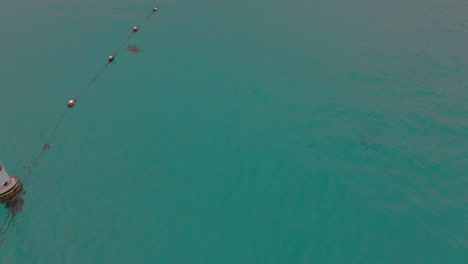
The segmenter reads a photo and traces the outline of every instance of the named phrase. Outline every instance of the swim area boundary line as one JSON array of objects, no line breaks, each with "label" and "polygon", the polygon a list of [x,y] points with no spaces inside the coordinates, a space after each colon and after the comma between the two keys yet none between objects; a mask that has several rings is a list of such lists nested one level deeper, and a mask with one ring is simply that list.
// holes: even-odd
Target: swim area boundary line
[{"label": "swim area boundary line", "polygon": [[[139,29],[139,27],[143,24],[155,13],[159,10],[159,6],[155,6],[152,10],[141,22],[136,25],[132,31],[116,51],[109,56],[108,60],[99,70],[93,78],[89,81],[87,85],[82,88],[70,101],[74,100],[76,102],[81,95],[86,92],[102,73],[108,65],[112,62],[114,58],[122,49]],[[70,109],[74,104],[72,106],[68,106],[63,112],[59,120],[55,125],[44,144],[41,150],[34,160],[31,166],[24,166],[17,169],[12,174],[21,169],[29,169],[26,175],[22,181],[23,183],[23,189],[26,182],[31,174],[33,169],[35,168],[43,154],[50,148],[49,143],[55,135],[58,129],[64,121],[67,114]],[[16,214],[9,211],[4,223],[0,231],[0,237],[4,235],[7,231],[15,215]],[[0,248],[1,248],[7,237],[0,238]],[[24,189],[20,196],[25,195]]]}]

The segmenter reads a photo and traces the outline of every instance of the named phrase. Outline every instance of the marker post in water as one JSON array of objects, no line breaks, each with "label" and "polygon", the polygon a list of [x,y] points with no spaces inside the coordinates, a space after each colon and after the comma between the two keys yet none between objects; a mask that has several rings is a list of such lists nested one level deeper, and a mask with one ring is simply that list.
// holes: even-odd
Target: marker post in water
[{"label": "marker post in water", "polygon": [[14,199],[21,193],[22,189],[22,184],[18,177],[8,175],[7,171],[6,170],[0,162],[0,203],[4,203],[5,204],[13,200]]}]

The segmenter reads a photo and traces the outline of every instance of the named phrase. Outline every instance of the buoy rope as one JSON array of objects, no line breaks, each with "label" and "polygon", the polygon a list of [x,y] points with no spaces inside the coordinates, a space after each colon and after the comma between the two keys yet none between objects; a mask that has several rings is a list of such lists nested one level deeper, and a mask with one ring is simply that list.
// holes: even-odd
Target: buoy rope
[{"label": "buoy rope", "polygon": [[[70,108],[66,108],[63,113],[59,120],[54,127],[51,133],[44,144],[39,154],[37,155],[32,164],[29,168],[28,172],[24,178],[23,183],[27,182],[26,181],[32,173],[32,171],[36,166],[41,157],[42,157],[43,153],[49,149],[49,144],[51,140],[54,136],[57,130],[60,126],[64,120]],[[100,69],[93,78],[89,81],[87,85],[83,87],[73,99],[76,100],[85,92],[86,92],[102,73],[105,69],[110,63],[112,61],[107,61]],[[125,46],[135,33],[136,32],[131,32],[121,45],[121,46],[111,55],[115,57],[119,52]],[[137,24],[138,28],[144,23],[157,11],[159,7],[155,7],[141,22]]]},{"label": "buoy rope", "polygon": [[[119,52],[128,42],[136,32],[140,26],[144,23],[157,11],[158,11],[159,7],[154,7],[150,13],[139,23],[137,25],[137,30],[133,30],[129,35],[112,55],[112,60],[109,56],[108,60],[100,69],[87,85],[82,88],[72,100],[76,101],[94,82],[98,78],[113,59]],[[24,166],[16,169],[13,174],[17,171],[21,169],[28,169],[27,173],[23,180],[23,184],[25,183],[38,163],[43,154],[50,148],[49,144],[64,120],[71,106],[68,106],[63,112],[60,118],[52,130],[47,139],[43,145],[41,150],[34,160],[31,166]],[[16,214],[17,213],[10,209],[3,225],[0,231],[0,236],[4,235],[8,229]],[[7,238],[4,236],[0,241],[0,248]],[[24,195],[24,190],[23,192],[20,196]],[[18,197],[17,199],[22,199],[22,197]]]},{"label": "buoy rope", "polygon": [[[81,95],[82,94],[86,91],[97,78],[104,70],[109,64],[109,62],[107,62],[97,73],[94,77],[77,95],[74,99],[78,99]],[[65,111],[66,112],[68,109],[65,110]]]},{"label": "buoy rope", "polygon": [[17,171],[24,169],[28,169],[31,167],[29,166],[22,166],[24,167],[20,167],[14,170],[12,174],[13,175],[15,175]]},{"label": "buoy rope", "polygon": [[[110,63],[110,61],[107,61],[101,68],[90,82],[78,93],[76,97],[73,98],[78,99],[91,85]],[[128,36],[123,42],[121,46],[111,55],[115,57],[119,52],[128,42],[131,39],[135,32],[131,32]],[[157,7],[153,9],[151,13],[150,13],[139,23],[135,26],[138,28],[149,19],[151,15],[152,15],[157,11],[159,7]],[[68,109],[66,109],[65,112],[66,113]]]},{"label": "buoy rope", "polygon": [[[0,231],[0,235],[3,235],[7,231],[14,216],[14,214],[10,212],[9,213]],[[4,238],[0,239],[0,250],[3,245],[3,244],[7,239],[7,237],[2,237]]]}]

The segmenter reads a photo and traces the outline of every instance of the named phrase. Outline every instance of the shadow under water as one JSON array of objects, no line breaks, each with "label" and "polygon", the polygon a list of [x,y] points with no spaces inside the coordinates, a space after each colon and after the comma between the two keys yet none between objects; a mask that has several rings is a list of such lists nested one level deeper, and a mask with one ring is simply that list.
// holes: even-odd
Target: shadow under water
[{"label": "shadow under water", "polygon": [[9,209],[9,212],[14,215],[22,211],[24,204],[24,199],[20,196],[5,204],[5,208]]}]

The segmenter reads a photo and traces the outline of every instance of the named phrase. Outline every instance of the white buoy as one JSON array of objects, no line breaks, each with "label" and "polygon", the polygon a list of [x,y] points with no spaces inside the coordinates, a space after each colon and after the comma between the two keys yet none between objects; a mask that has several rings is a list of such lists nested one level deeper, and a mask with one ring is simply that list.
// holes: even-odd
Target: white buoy
[{"label": "white buoy", "polygon": [[22,190],[22,185],[20,180],[15,176],[9,176],[6,170],[0,162],[0,203],[7,203],[12,200],[20,194]]}]

